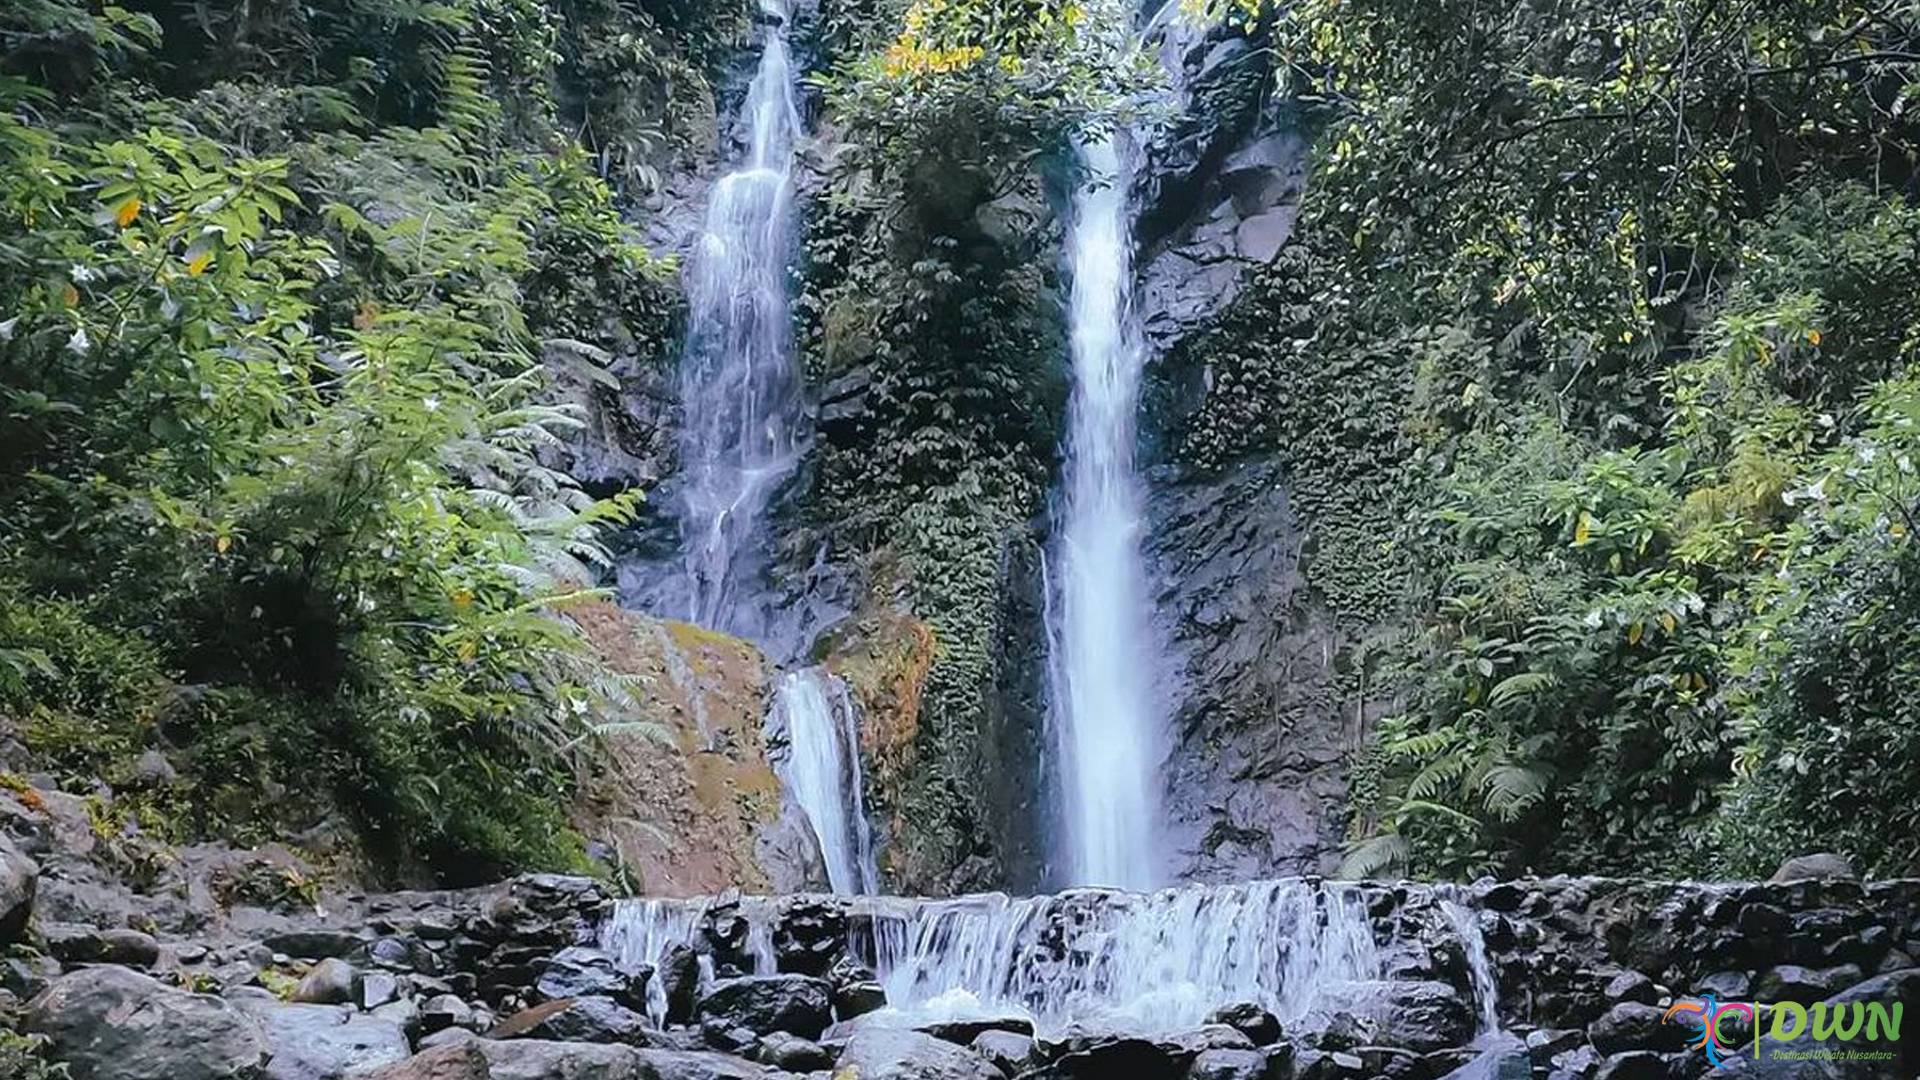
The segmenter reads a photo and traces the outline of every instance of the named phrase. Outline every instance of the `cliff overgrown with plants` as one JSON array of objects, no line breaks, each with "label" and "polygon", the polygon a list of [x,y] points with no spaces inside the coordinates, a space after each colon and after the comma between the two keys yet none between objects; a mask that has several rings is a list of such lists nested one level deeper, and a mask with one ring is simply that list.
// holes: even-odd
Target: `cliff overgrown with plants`
[{"label": "cliff overgrown with plants", "polygon": [[1348,873],[1517,871],[1755,873],[1808,846],[1842,849],[1881,875],[1920,871],[1909,792],[1920,775],[1920,638],[1920,445],[1920,209],[1920,11],[1912,3],[1526,0],[1505,4],[1328,1],[1277,11],[1274,36],[1318,146],[1298,240],[1197,350],[1220,387],[1182,431],[1182,456],[1207,469],[1249,454],[1278,453],[1290,464],[1314,538],[1309,575],[1366,645],[1358,661],[1397,704],[1362,752]]},{"label": "cliff overgrown with plants", "polygon": [[629,241],[603,174],[623,183],[710,133],[711,98],[699,59],[721,51],[745,17],[726,5],[641,7],[608,0],[194,4],[25,0],[0,15],[0,694],[0,729],[71,790],[111,784],[113,829],[166,841],[285,838],[343,810],[372,858],[388,870],[472,881],[512,868],[579,865],[564,799],[591,730],[624,714],[630,688],[586,652],[563,612],[597,578],[601,530],[631,518],[638,496],[592,499],[542,457],[578,420],[548,394],[552,365],[591,351],[659,349],[675,316],[671,266]]}]

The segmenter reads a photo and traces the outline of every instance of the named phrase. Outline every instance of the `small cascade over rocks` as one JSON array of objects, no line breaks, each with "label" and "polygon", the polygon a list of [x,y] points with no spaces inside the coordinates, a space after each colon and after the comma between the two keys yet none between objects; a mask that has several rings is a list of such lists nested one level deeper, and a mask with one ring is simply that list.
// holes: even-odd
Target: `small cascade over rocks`
[{"label": "small cascade over rocks", "polygon": [[783,676],[776,690],[768,719],[769,756],[774,768],[804,814],[819,845],[831,889],[840,894],[874,893],[879,888],[871,827],[866,813],[857,710],[845,681],[815,666]]},{"label": "small cascade over rocks", "polygon": [[760,60],[741,111],[747,150],[738,168],[714,184],[703,233],[690,257],[687,275],[688,316],[680,368],[682,457],[681,526],[692,595],[690,621],[735,632],[751,632],[757,613],[739,588],[756,570],[757,541],[771,496],[796,465],[804,439],[800,373],[794,356],[789,277],[795,239],[792,172],[795,145],[802,131],[789,41],[787,0],[761,0],[764,38]]},{"label": "small cascade over rocks", "polygon": [[[1199,1026],[1216,1007],[1253,1002],[1287,1021],[1306,1017],[1331,989],[1380,980],[1381,962],[1364,906],[1352,890],[1295,880],[1219,887],[1171,889],[1148,895],[1084,892],[1020,899],[994,895],[928,903],[903,920],[875,919],[874,959],[892,1004],[908,1014],[948,1012],[1029,1015],[1042,1030],[1059,1030],[1074,1022],[1149,1034]],[[1064,913],[1073,936],[1064,956],[1055,951]]]}]

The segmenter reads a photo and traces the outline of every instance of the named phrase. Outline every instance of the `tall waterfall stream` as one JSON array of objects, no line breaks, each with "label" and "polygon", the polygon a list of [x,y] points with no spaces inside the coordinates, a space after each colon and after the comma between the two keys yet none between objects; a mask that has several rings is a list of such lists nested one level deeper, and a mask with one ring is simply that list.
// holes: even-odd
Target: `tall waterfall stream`
[{"label": "tall waterfall stream", "polygon": [[682,476],[681,524],[692,594],[690,621],[724,630],[748,623],[750,578],[760,566],[759,547],[768,502],[798,461],[802,440],[801,379],[794,356],[789,271],[794,245],[792,160],[801,129],[784,0],[761,0],[767,18],[760,60],[741,111],[748,146],[740,166],[719,180],[712,189],[703,232],[689,260],[687,328],[680,367]]}]

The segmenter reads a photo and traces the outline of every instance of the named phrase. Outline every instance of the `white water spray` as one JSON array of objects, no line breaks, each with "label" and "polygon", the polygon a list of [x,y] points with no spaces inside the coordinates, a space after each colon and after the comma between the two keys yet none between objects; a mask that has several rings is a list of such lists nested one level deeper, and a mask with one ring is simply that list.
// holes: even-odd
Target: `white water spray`
[{"label": "white water spray", "polygon": [[877,891],[878,879],[864,797],[864,779],[860,760],[857,710],[844,681],[816,667],[786,674],[777,688],[769,721],[770,733],[786,737],[787,752],[773,760],[776,771],[804,813],[818,841],[832,891],[844,894],[869,894]]},{"label": "white water spray", "polygon": [[742,164],[714,186],[700,243],[692,254],[687,277],[688,325],[680,367],[681,437],[683,459],[682,530],[693,594],[689,619],[703,625],[730,629],[743,618],[735,590],[758,556],[755,540],[771,497],[798,460],[801,441],[800,377],[793,356],[789,272],[794,241],[792,168],[795,143],[801,132],[787,31],[787,0],[760,0],[766,23],[761,57],[741,113],[749,144]]},{"label": "white water spray", "polygon": [[1161,768],[1165,753],[1150,610],[1141,555],[1142,501],[1134,460],[1135,420],[1144,354],[1132,310],[1130,171],[1112,137],[1083,140],[1078,153],[1088,178],[1078,192],[1066,245],[1072,277],[1071,336],[1074,382],[1065,470],[1064,522],[1058,539],[1056,592],[1049,614],[1053,680],[1052,727],[1063,812],[1064,870],[1071,884],[1146,889],[1159,885],[1165,872],[1159,843]]}]

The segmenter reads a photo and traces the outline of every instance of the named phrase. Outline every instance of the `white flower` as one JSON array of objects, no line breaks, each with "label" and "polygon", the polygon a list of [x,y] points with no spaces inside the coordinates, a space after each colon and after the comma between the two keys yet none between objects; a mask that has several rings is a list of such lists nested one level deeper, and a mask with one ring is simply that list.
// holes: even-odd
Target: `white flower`
[{"label": "white flower", "polygon": [[82,264],[75,264],[70,267],[69,277],[75,284],[85,284],[96,280],[98,276],[94,270]]},{"label": "white flower", "polygon": [[18,316],[4,321],[0,321],[0,342],[11,341],[14,335],[15,328],[19,320]]},{"label": "white flower", "polygon": [[67,348],[74,353],[84,355],[91,345],[84,327],[78,327],[74,332],[67,344]]},{"label": "white flower", "polygon": [[428,395],[422,399],[422,404],[425,409],[430,412],[437,412],[440,405],[440,399],[435,395]]}]

